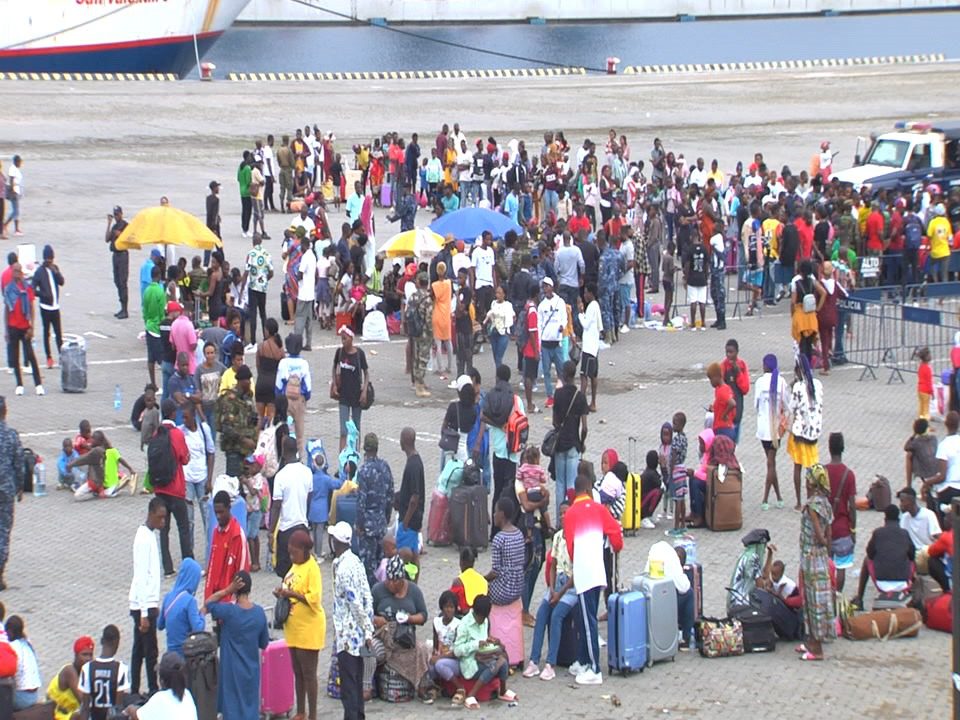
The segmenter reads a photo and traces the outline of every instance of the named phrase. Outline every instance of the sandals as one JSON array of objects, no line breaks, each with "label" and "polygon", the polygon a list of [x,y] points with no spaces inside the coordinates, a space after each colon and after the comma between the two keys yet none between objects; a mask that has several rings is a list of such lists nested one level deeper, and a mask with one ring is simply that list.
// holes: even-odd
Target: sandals
[{"label": "sandals", "polygon": [[471,696],[465,699],[463,703],[464,707],[470,710],[475,710],[479,709],[479,703],[475,697]]},{"label": "sandals", "polygon": [[807,647],[803,644],[801,642],[801,644],[795,647],[794,650],[796,653],[801,654],[807,653],[808,651]]},{"label": "sandals", "polygon": [[466,698],[466,694],[464,689],[460,687],[455,693],[451,699],[451,703],[458,706],[464,704]]},{"label": "sandals", "polygon": [[798,657],[802,661],[808,662],[815,661],[823,661],[824,657],[821,655],[815,655],[808,651],[807,651],[802,654]]},{"label": "sandals", "polygon": [[513,690],[508,690],[504,693],[498,695],[498,699],[505,702],[515,702],[518,700],[518,696]]}]

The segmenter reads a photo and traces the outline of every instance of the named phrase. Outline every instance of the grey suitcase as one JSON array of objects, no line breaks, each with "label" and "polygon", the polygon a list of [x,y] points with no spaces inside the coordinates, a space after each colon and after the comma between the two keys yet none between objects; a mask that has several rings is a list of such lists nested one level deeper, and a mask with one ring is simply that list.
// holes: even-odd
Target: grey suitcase
[{"label": "grey suitcase", "polygon": [[487,547],[491,528],[488,506],[489,496],[484,485],[461,485],[451,492],[449,503],[450,533],[451,541],[460,548],[471,547],[477,550]]},{"label": "grey suitcase", "polygon": [[678,649],[679,636],[677,600],[676,588],[672,580],[665,578],[652,578],[646,575],[633,578],[632,588],[642,593],[648,599],[647,625],[648,645],[648,666],[658,661],[675,659]]},{"label": "grey suitcase", "polygon": [[84,392],[87,388],[87,364],[85,342],[85,338],[74,335],[66,335],[60,349],[61,379],[62,391],[68,393],[77,393]]}]

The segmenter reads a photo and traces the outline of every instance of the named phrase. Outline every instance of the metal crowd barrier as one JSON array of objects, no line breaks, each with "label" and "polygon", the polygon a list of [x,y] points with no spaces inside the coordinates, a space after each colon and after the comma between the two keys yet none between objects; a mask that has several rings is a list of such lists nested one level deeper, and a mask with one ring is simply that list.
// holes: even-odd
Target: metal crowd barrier
[{"label": "metal crowd barrier", "polygon": [[[876,370],[883,367],[891,371],[886,383],[904,382],[903,372],[916,372],[918,349],[929,347],[934,368],[951,368],[950,353],[960,332],[960,281],[902,286],[880,286],[860,289],[839,303],[843,323],[840,355],[846,362],[862,366],[860,380],[867,376],[876,379]],[[838,337],[842,329],[838,326]]]}]

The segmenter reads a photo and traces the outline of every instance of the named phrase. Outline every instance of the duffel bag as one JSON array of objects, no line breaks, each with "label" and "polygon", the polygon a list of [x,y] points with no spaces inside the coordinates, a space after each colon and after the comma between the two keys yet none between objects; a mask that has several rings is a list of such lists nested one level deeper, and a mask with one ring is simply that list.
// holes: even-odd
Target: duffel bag
[{"label": "duffel bag", "polygon": [[881,610],[857,614],[845,618],[843,622],[843,633],[846,638],[855,640],[878,639],[884,641],[891,639],[917,636],[922,623],[922,618],[920,612],[913,608],[901,608],[892,610]]}]

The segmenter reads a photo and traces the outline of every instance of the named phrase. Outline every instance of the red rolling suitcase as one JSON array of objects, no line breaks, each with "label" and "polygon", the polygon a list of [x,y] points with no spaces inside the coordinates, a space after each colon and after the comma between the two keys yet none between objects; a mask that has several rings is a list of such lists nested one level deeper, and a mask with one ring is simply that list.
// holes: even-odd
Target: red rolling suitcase
[{"label": "red rolling suitcase", "polygon": [[690,581],[694,594],[694,618],[695,622],[700,620],[703,616],[703,591],[702,568],[701,564],[697,563],[683,565],[684,572]]},{"label": "red rolling suitcase", "polygon": [[443,493],[435,490],[432,495],[429,511],[427,530],[427,543],[436,546],[444,546],[451,544],[449,505],[449,497]]},{"label": "red rolling suitcase", "polygon": [[270,642],[262,654],[261,681],[261,713],[268,719],[274,716],[286,716],[293,710],[295,699],[294,677],[292,668],[290,651],[284,639]]}]

